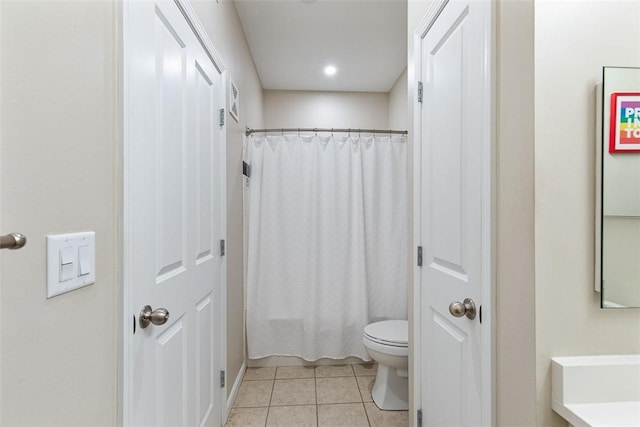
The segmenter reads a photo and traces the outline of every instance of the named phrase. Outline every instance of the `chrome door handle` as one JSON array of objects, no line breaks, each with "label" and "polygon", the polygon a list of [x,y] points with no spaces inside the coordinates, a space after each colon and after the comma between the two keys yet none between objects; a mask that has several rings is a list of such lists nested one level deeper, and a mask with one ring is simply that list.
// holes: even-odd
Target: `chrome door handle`
[{"label": "chrome door handle", "polygon": [[164,308],[159,308],[155,310],[152,310],[151,306],[147,305],[141,309],[139,317],[139,324],[142,329],[148,327],[151,323],[155,325],[162,325],[166,323],[170,317],[170,313]]},{"label": "chrome door handle", "polygon": [[11,233],[0,237],[0,249],[8,249],[15,250],[24,247],[27,241],[26,236],[20,233]]},{"label": "chrome door handle", "polygon": [[466,298],[463,302],[453,301],[449,306],[449,313],[455,317],[460,317],[465,316],[469,319],[473,320],[476,316],[476,307],[474,302],[471,298]]}]

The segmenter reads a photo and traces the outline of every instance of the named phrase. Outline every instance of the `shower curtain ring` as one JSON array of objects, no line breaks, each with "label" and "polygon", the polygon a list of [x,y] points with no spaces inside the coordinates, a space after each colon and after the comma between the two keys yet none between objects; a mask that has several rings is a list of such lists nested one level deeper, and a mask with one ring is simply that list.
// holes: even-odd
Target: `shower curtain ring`
[{"label": "shower curtain ring", "polygon": [[300,137],[300,128],[298,128],[298,137]]},{"label": "shower curtain ring", "polygon": [[314,128],[315,136],[316,138],[317,136],[317,132],[318,134],[317,128]]},{"label": "shower curtain ring", "polygon": [[334,135],[334,130],[335,129],[331,128],[331,136],[333,139]]}]

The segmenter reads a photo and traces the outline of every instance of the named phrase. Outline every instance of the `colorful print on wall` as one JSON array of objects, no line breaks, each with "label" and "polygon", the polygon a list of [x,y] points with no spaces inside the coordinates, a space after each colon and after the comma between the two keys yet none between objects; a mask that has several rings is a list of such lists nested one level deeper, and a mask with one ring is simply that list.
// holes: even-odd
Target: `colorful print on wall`
[{"label": "colorful print on wall", "polygon": [[613,93],[611,97],[610,132],[609,153],[632,152],[640,153],[640,93]]}]

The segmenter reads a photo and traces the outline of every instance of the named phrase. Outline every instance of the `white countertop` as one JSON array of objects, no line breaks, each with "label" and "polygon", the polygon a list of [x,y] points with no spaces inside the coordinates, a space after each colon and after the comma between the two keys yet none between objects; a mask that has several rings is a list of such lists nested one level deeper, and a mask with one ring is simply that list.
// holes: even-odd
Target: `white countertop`
[{"label": "white countertop", "polygon": [[640,401],[635,402],[615,402],[599,403],[577,404],[569,404],[565,405],[563,410],[554,409],[558,412],[568,421],[576,427],[583,426],[640,427]]},{"label": "white countertop", "polygon": [[552,358],[552,408],[574,426],[640,427],[640,355],[613,355],[609,356],[588,356]]}]

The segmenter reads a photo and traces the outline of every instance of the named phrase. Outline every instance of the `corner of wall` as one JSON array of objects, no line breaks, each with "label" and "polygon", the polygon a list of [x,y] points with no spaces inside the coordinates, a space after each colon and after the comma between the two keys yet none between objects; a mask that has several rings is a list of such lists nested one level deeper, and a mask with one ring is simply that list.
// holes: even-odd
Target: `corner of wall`
[{"label": "corner of wall", "polygon": [[392,88],[388,93],[388,125],[390,129],[407,130],[408,120],[408,98],[407,75],[407,70],[406,68],[398,77]]},{"label": "corner of wall", "polygon": [[497,425],[536,425],[535,303],[534,198],[534,31],[533,0],[510,1],[500,0],[496,8],[496,52],[495,60],[497,72],[496,121],[496,219],[497,237],[495,315],[496,413],[495,418]]}]

